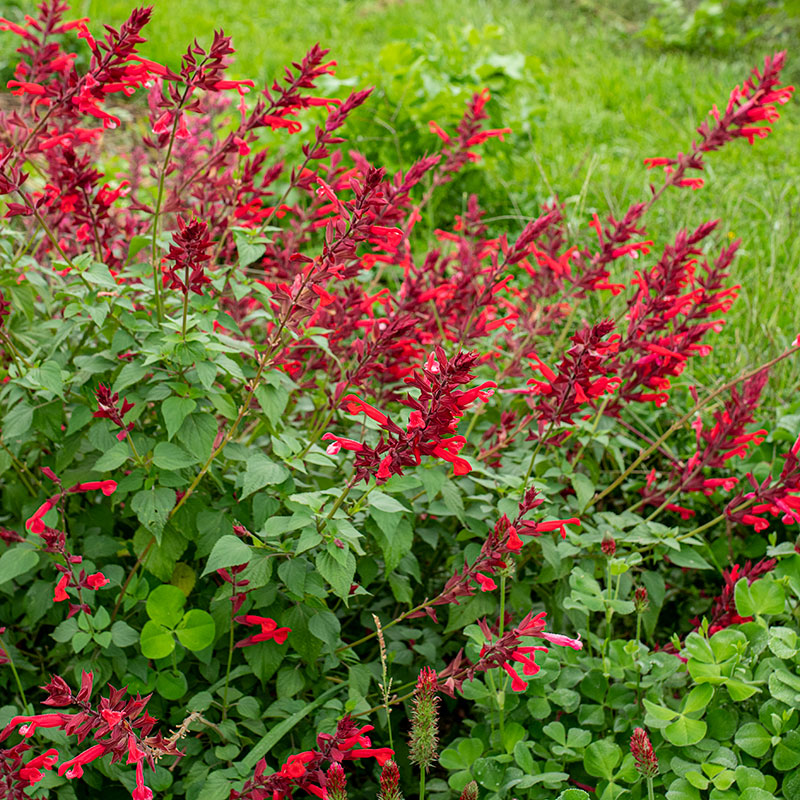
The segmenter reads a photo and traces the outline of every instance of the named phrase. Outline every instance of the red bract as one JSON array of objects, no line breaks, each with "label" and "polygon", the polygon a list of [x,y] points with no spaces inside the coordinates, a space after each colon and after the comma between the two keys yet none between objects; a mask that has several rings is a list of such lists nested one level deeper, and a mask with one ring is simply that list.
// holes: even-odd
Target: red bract
[{"label": "red bract", "polygon": [[29,744],[22,742],[9,749],[0,749],[0,796],[6,800],[26,800],[31,796],[24,790],[42,780],[44,776],[43,771],[51,770],[58,757],[58,751],[52,748],[26,762],[22,761],[24,754],[32,749]]},{"label": "red bract", "polygon": [[205,264],[211,257],[210,250],[212,243],[206,223],[198,220],[185,221],[178,216],[179,231],[173,234],[173,242],[165,258],[175,262],[174,266],[164,269],[163,283],[181,291],[184,295],[191,291],[202,296],[202,286],[212,281],[204,272]]},{"label": "red bract", "polygon": [[115,425],[122,429],[117,435],[117,439],[122,441],[133,428],[133,421],[126,426],[123,420],[124,415],[133,408],[134,404],[125,399],[119,408],[119,392],[111,393],[110,387],[100,383],[95,392],[95,396],[98,406],[97,410],[92,415],[96,418],[107,418]]},{"label": "red bract", "polygon": [[658,774],[659,770],[658,760],[652,746],[647,733],[644,729],[637,727],[632,734],[630,742],[630,749],[635,761],[635,766],[637,770],[643,777],[652,778]]}]

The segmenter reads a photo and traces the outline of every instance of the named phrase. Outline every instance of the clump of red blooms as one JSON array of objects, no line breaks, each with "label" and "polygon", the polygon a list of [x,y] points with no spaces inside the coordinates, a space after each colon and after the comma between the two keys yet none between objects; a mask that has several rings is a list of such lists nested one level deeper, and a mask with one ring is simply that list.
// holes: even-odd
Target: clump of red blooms
[{"label": "clump of red blooms", "polygon": [[279,800],[290,797],[295,789],[301,789],[324,800],[328,800],[326,788],[331,765],[362,759],[373,758],[383,767],[395,753],[390,748],[375,748],[366,734],[374,728],[370,725],[360,726],[348,715],[339,721],[333,734],[320,733],[317,737],[317,748],[291,755],[277,772],[268,775],[264,774],[267,768],[266,759],[261,759],[255,769],[254,776],[246,781],[241,791],[231,790],[230,800]]},{"label": "clump of red blooms", "polygon": [[456,690],[461,691],[464,680],[471,680],[479,673],[498,668],[505,670],[512,679],[511,687],[513,691],[525,691],[528,685],[512,665],[513,662],[523,664],[523,674],[530,676],[537,674],[540,668],[535,661],[536,652],[548,652],[548,647],[540,645],[523,645],[521,639],[526,638],[541,639],[556,645],[569,647],[578,650],[582,649],[582,641],[564,635],[548,633],[544,630],[546,613],[542,612],[535,614],[531,611],[520,621],[519,625],[496,637],[484,619],[478,623],[487,641],[480,650],[479,659],[476,663],[472,663],[461,650],[446,668],[438,673],[441,689],[452,697]]},{"label": "clump of red blooms", "polygon": [[[138,54],[150,8],[135,9],[125,23],[96,40],[84,19],[66,21],[67,3],[47,0],[21,26],[0,17],[0,28],[21,37],[21,61],[9,86],[19,103],[1,112],[0,189],[7,211],[31,235],[33,258],[66,273],[87,249],[124,283],[123,268],[136,257],[131,241],[161,227],[173,237],[156,282],[184,297],[165,295],[168,305],[206,291],[240,326],[244,341],[293,378],[301,390],[316,387],[321,374],[332,389],[314,435],[329,442],[327,453],[353,452],[355,481],[383,483],[431,457],[447,462],[458,477],[472,472],[472,458],[501,469],[504,448],[519,438],[569,447],[578,420],[603,414],[645,439],[625,418],[626,407],[639,402],[662,407],[690,359],[709,355],[708,334],[719,331],[739,288],[728,280],[738,241],[705,258],[716,221],[678,232],[651,266],[643,264],[626,283],[612,273],[652,253],[643,217],[668,187],[701,188],[705,156],[733,140],[764,138],[794,89],[778,85],[786,54],[777,53],[731,94],[724,114],[715,107],[688,151],[673,158],[646,158],[647,167],[665,167],[665,180],[647,203],[634,203],[621,216],[591,217],[592,245],[573,244],[563,205],[556,197],[515,238],[491,235],[477,197],[471,196],[452,231],[436,230],[436,247],[420,255],[410,237],[434,191],[480,157],[475,149],[512,131],[487,127],[489,91],[475,92],[453,134],[431,120],[439,150],[391,176],[355,151],[344,156],[340,129],[369,98],[369,88],[340,99],[316,96],[317,81],[335,71],[327,50],[316,45],[248,106],[244,99],[255,83],[224,77],[234,47],[220,30],[207,51],[196,42],[186,50],[177,73]],[[76,696],[59,676],[47,684],[47,706],[78,706],[78,712],[16,716],[0,736],[2,742],[16,730],[28,740],[38,728],[56,728],[93,744],[57,768],[69,778],[81,777],[84,766],[106,755],[136,766],[135,800],[151,800],[142,767],[163,755],[179,755],[175,740],[150,735],[156,721],[144,711],[149,698],[129,698],[109,685],[109,695],[91,704],[92,676],[86,673]],[[764,371],[733,390],[709,429],[696,419],[696,454],[646,478],[642,501],[689,517],[694,511],[673,501],[683,493],[733,492],[729,461],[762,442],[765,431],[748,431],[766,378]],[[328,800],[346,800],[345,762],[372,757],[382,766],[381,798],[399,800],[399,772],[390,749],[373,747],[364,727],[345,716],[332,734],[318,734],[316,748],[292,755],[270,776],[264,758],[232,800],[283,800],[299,789]],[[514,691],[525,691],[525,679],[540,671],[534,656],[548,647],[528,640],[581,649],[581,640],[545,632],[545,614],[530,612],[514,628],[506,617],[493,627],[480,620],[485,642],[474,664],[461,651],[444,670],[425,672],[425,688],[431,698],[437,687],[452,696],[478,674],[503,668]],[[435,607],[498,588],[493,577],[510,567],[524,540],[580,524],[579,519],[526,519],[544,500],[526,486],[516,519],[500,516],[474,561],[454,573],[439,594],[410,616],[436,617]],[[74,494],[116,491],[114,480],[86,481],[64,489],[51,469],[41,471],[60,488],[25,523],[62,562],[53,601],[70,599],[69,615],[92,610],[81,594],[109,582],[102,573],[74,572],[83,559],[67,549],[67,532],[44,522]],[[788,525],[800,521],[800,438],[784,457],[783,470],[733,497],[724,508],[729,522],[765,530],[768,514]],[[104,135],[122,124],[111,104],[146,89],[151,132],[133,150],[126,180],[108,182],[93,158]],[[0,792],[19,800],[60,757],[54,748],[25,761],[30,745],[23,742],[0,752]],[[240,564],[216,571],[230,587],[232,620],[260,630],[236,644],[284,643],[291,630],[257,614],[239,615],[250,585]],[[269,291],[241,298],[230,290],[230,276],[241,265],[232,226],[270,235],[246,272]],[[523,411],[504,408],[473,454],[458,427],[468,409],[477,415],[494,395],[524,397]],[[732,597],[737,579],[753,580],[775,566],[770,560],[724,571],[725,586],[712,608],[711,632],[740,621]],[[134,405],[101,382],[94,417],[110,419],[122,442],[134,427],[122,419]],[[290,168],[257,144],[263,131],[306,136],[301,161]],[[625,314],[593,324],[579,316],[587,296],[606,292],[625,296]],[[326,430],[340,408],[370,420],[378,441],[347,438]],[[651,779],[659,767],[645,730],[637,727],[630,742],[637,769]],[[79,72],[76,53],[63,50],[63,37],[72,30],[88,52],[88,67]],[[544,355],[543,339],[561,331],[569,349]],[[311,130],[297,119],[305,109],[320,108],[325,118]],[[384,409],[392,402],[410,409],[402,425]],[[236,113],[219,138],[211,134],[234,102]],[[399,284],[381,288],[381,271],[393,268]],[[1,528],[0,538],[9,545],[24,540],[16,531]],[[468,389],[480,368],[498,376]],[[609,558],[617,552],[615,539],[606,536],[600,548]],[[640,586],[634,597],[639,613],[647,607],[647,592]],[[34,164],[41,181],[28,185],[24,164]],[[0,329],[12,307],[0,293]],[[221,290],[210,285],[225,270],[229,278]],[[464,790],[464,799],[478,796],[474,782]],[[159,187],[157,205],[151,205],[153,178]],[[308,331],[324,331],[325,348]],[[363,400],[376,382],[375,404]],[[468,348],[487,343],[485,356]],[[150,172],[149,158],[164,166]]]},{"label": "clump of red blooms", "polygon": [[479,359],[478,353],[459,352],[450,360],[440,346],[426,358],[422,369],[405,378],[405,383],[419,391],[414,395],[408,394],[399,401],[412,409],[405,429],[396,424],[384,413],[355,395],[346,395],[342,401],[352,415],[362,413],[377,423],[384,433],[375,447],[370,447],[361,442],[327,433],[321,439],[333,441],[326,451],[331,455],[343,449],[355,452],[355,480],[369,480],[373,475],[378,483],[383,483],[395,474],[403,475],[403,468],[420,465],[422,455],[432,455],[452,463],[456,475],[468,474],[471,469],[471,463],[457,455],[466,444],[466,437],[456,434],[458,424],[465,411],[477,400],[485,403],[498,386],[491,380],[465,391],[458,388],[470,382],[475,377],[472,371]]},{"label": "clump of red blooms", "polygon": [[658,760],[647,733],[643,728],[637,727],[632,734],[630,742],[630,749],[634,759],[636,769],[643,777],[652,779],[658,774],[659,770]]},{"label": "clump of red blooms", "polygon": [[[15,716],[0,734],[1,743],[16,731],[28,740],[41,728],[57,729],[81,743],[91,736],[94,743],[75,756],[65,760],[58,766],[58,774],[71,779],[80,778],[87,764],[110,754],[112,764],[125,758],[125,764],[135,764],[136,784],[132,794],[133,800],[152,800],[153,792],[144,783],[143,765],[145,761],[154,769],[156,760],[164,755],[181,755],[174,740],[165,738],[159,733],[150,735],[157,721],[145,711],[150,696],[129,698],[125,689],[118,690],[108,685],[108,695],[93,703],[91,699],[93,679],[92,673],[82,672],[81,688],[76,695],[61,677],[53,676],[50,683],[42,688],[49,694],[42,704],[59,708],[78,706],[74,713],[63,712]],[[10,750],[0,750],[0,788],[4,783],[13,793],[8,796],[16,798],[27,796],[19,791],[38,782],[43,778],[42,769],[52,769],[59,757],[58,751],[52,748],[24,764],[21,763],[23,753],[32,748],[24,741]]]},{"label": "clump of red blooms", "polygon": [[[55,568],[62,574],[55,587],[54,603],[71,599],[66,589],[73,587],[76,591],[79,603],[69,602],[68,619],[80,611],[90,613],[91,609],[83,599],[83,589],[96,590],[109,583],[108,579],[100,572],[89,575],[82,569],[76,574],[74,566],[82,563],[82,556],[75,555],[67,549],[65,531],[51,527],[44,522],[44,518],[52,509],[58,509],[63,517],[65,501],[70,495],[100,490],[105,497],[111,495],[117,489],[117,483],[113,479],[80,483],[59,492],[47,499],[26,522],[25,527],[31,532],[39,535],[43,540],[45,545],[44,552],[58,554],[63,558],[64,564],[55,563]],[[41,472],[51,480],[61,486],[61,482],[49,467],[44,467]]]}]

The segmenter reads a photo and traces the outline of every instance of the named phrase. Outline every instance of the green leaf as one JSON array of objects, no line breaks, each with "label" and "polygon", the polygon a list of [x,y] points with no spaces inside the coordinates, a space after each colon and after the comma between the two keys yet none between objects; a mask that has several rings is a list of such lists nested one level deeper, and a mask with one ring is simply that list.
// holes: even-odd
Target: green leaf
[{"label": "green leaf", "polygon": [[181,699],[186,693],[188,689],[188,684],[184,675],[180,672],[169,671],[160,672],[156,681],[156,690],[162,698],[173,701]]},{"label": "green leaf", "polygon": [[221,537],[214,545],[210,554],[205,568],[202,574],[204,576],[217,569],[249,563],[253,554],[252,549],[235,535],[228,534]]},{"label": "green leaf", "polygon": [[688,545],[682,544],[679,551],[674,551],[670,550],[668,554],[671,562],[680,567],[695,569],[712,569],[712,566],[695,549]]},{"label": "green leaf", "polygon": [[585,791],[578,789],[567,789],[558,796],[557,800],[590,800],[590,795]]},{"label": "green leaf", "polygon": [[213,643],[216,633],[215,622],[209,613],[200,609],[190,609],[176,627],[176,633],[181,644],[188,649],[196,652],[204,649]]},{"label": "green leaf", "polygon": [[140,635],[140,645],[142,653],[145,657],[154,659],[166,657],[174,650],[175,644],[173,633],[161,625],[150,620],[145,624]]},{"label": "green leaf", "polygon": [[284,739],[291,730],[310,713],[321,706],[343,689],[343,686],[335,686],[320,695],[314,701],[304,703],[303,707],[286,719],[271,727],[270,731],[253,746],[242,762],[245,769],[252,770],[260,759],[264,756],[277,744]]},{"label": "green leaf", "polygon": [[112,625],[111,629],[112,641],[118,647],[123,648],[136,643],[139,639],[139,633],[124,621],[118,620]]},{"label": "green leaf", "polygon": [[93,469],[100,472],[112,471],[118,468],[128,459],[131,454],[129,444],[125,441],[119,441],[101,455],[95,463]]},{"label": "green leaf", "polygon": [[9,412],[4,415],[2,429],[4,440],[21,436],[29,430],[32,424],[33,418],[33,408],[24,402],[15,404]]},{"label": "green leaf", "polygon": [[155,447],[153,455],[153,462],[158,468],[166,470],[177,470],[188,467],[196,463],[198,459],[191,455],[179,445],[168,442],[159,442]]},{"label": "green leaf", "polygon": [[792,659],[797,652],[798,637],[796,632],[789,627],[775,626],[769,628],[768,637],[768,644],[769,648],[774,655],[782,659]]},{"label": "green leaf", "polygon": [[258,242],[253,242],[249,235],[235,231],[234,235],[240,266],[243,268],[249,266],[263,256],[266,249],[265,244]]},{"label": "green leaf", "polygon": [[707,730],[707,726],[705,722],[701,720],[694,720],[682,715],[677,720],[664,728],[663,733],[664,737],[673,744],[680,747],[696,744],[704,738]]},{"label": "green leaf", "polygon": [[171,489],[161,487],[140,491],[131,499],[131,507],[144,527],[156,534],[157,540],[160,540],[160,535],[168,518],[169,513],[175,504],[175,492]]},{"label": "green leaf", "polygon": [[39,556],[36,550],[32,549],[28,546],[18,546],[7,550],[0,557],[0,585],[9,581],[28,571],[37,565],[39,560]]},{"label": "green leaf", "polygon": [[151,620],[168,628],[174,628],[182,618],[186,597],[178,587],[168,584],[158,586],[149,594],[146,604],[146,611]]},{"label": "green leaf", "polygon": [[205,462],[211,454],[214,440],[218,430],[215,418],[210,413],[195,413],[187,416],[177,433],[177,440],[200,462]]},{"label": "green leaf", "polygon": [[264,455],[259,453],[248,457],[246,470],[244,474],[240,499],[242,500],[254,492],[266,486],[282,483],[289,475],[288,471],[285,467],[274,462]]},{"label": "green leaf", "polygon": [[167,428],[167,437],[169,441],[181,427],[185,419],[193,412],[197,405],[195,401],[190,398],[171,396],[162,403],[160,408]]},{"label": "green leaf", "polygon": [[755,722],[743,724],[736,733],[734,740],[737,746],[753,757],[760,758],[770,749],[771,743],[771,739],[770,735],[763,726]]},{"label": "green leaf", "polygon": [[800,733],[792,730],[786,733],[776,747],[773,757],[773,764],[776,769],[783,772],[789,771],[800,765]]},{"label": "green leaf", "polygon": [[393,497],[379,490],[373,490],[370,494],[369,499],[369,503],[380,511],[389,512],[396,512],[401,513],[409,510]]},{"label": "green leaf", "polygon": [[708,684],[703,684],[692,689],[686,697],[682,710],[684,714],[690,714],[705,709],[713,697],[714,693],[713,687]]},{"label": "green leaf", "polygon": [[576,493],[578,504],[578,509],[584,509],[593,496],[595,492],[594,482],[584,473],[574,473],[571,478],[571,484]]},{"label": "green leaf", "polygon": [[316,567],[320,574],[330,585],[336,595],[345,600],[348,598],[356,568],[356,561],[352,552],[348,548],[343,562],[333,557],[326,551],[318,553],[315,560]]},{"label": "green leaf", "polygon": [[308,628],[312,635],[324,642],[332,646],[338,643],[341,626],[338,618],[331,611],[325,610],[317,611],[308,619]]},{"label": "green leaf", "polygon": [[586,750],[583,760],[584,767],[589,774],[595,777],[612,780],[616,768],[622,759],[622,749],[610,739],[603,739],[593,742]]}]

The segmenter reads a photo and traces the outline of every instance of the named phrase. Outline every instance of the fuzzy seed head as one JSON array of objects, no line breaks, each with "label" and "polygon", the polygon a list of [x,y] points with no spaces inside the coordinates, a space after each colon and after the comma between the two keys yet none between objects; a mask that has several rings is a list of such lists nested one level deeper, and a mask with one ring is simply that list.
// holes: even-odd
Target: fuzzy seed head
[{"label": "fuzzy seed head", "polygon": [[412,721],[409,743],[409,760],[427,771],[432,763],[438,758],[437,750],[438,742],[438,699],[437,692],[438,678],[435,670],[425,667],[421,671],[414,691]]}]

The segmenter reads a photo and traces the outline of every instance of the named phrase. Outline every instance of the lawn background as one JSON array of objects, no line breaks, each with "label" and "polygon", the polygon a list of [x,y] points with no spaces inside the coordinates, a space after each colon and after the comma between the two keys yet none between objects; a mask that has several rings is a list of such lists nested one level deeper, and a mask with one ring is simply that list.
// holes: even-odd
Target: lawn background
[{"label": "lawn background", "polygon": [[[376,86],[373,98],[345,128],[353,146],[392,170],[406,166],[437,144],[426,125],[430,118],[452,129],[471,94],[486,85],[492,90],[491,125],[511,127],[515,133],[504,142],[489,141],[482,166],[468,170],[440,196],[425,221],[429,235],[461,210],[470,191],[478,192],[493,229],[514,233],[556,192],[567,204],[571,222],[590,235],[587,225],[593,211],[622,214],[629,203],[647,198],[648,175],[641,162],[646,156],[672,156],[689,145],[695,128],[714,103],[724,106],[729,92],[767,52],[792,43],[790,20],[773,28],[782,32],[718,54],[649,47],[640,33],[652,11],[647,3],[597,5],[509,0],[390,0],[363,2],[336,0],[258,0],[171,2],[156,0],[143,54],[176,67],[192,36],[207,45],[216,27],[231,35],[238,52],[230,74],[262,84],[280,76],[283,65],[299,58],[316,41],[330,48],[340,67],[329,88],[339,94],[368,85]],[[799,271],[798,208],[800,201],[800,104],[788,104],[771,137],[750,147],[743,139],[708,157],[706,185],[701,191],[672,190],[649,215],[648,235],[661,247],[682,226],[721,217],[719,242],[735,237],[744,240],[734,275],[743,288],[712,355],[691,367],[690,379],[706,386],[782,351],[800,330],[797,308]],[[798,361],[782,365],[772,378],[766,404],[777,415],[791,409],[800,370]],[[85,1],[74,4],[75,16],[90,16],[93,31],[100,33],[100,23],[121,24],[134,4],[125,0]],[[0,72],[9,78],[16,36],[0,35]],[[800,75],[800,47],[788,57],[787,79]],[[4,13],[17,20],[34,4],[15,2]]]}]

